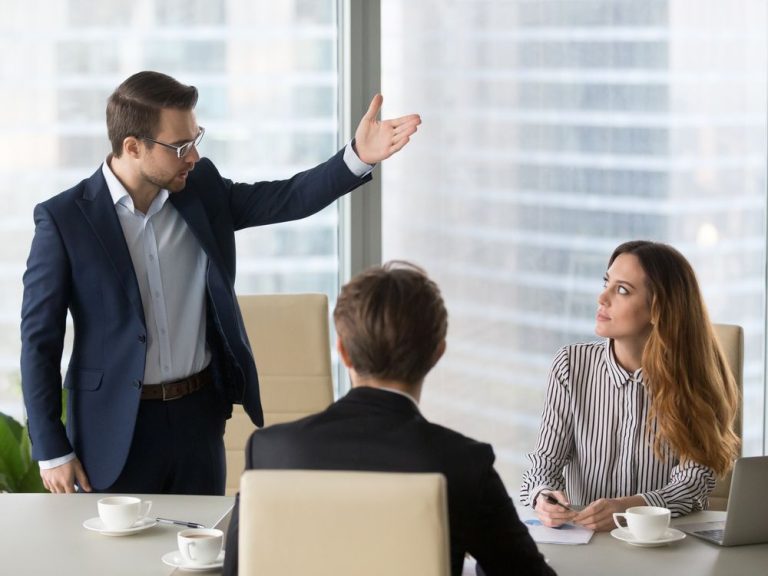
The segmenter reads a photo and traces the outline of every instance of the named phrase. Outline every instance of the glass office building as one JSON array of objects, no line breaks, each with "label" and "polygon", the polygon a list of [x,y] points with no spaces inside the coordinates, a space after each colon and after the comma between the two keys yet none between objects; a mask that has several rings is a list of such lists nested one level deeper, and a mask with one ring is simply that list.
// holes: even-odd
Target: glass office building
[{"label": "glass office building", "polygon": [[[100,166],[110,149],[106,136],[105,109],[107,96],[126,76],[144,69],[160,70],[200,89],[196,116],[207,131],[199,152],[213,159],[223,175],[237,181],[283,179],[325,160],[337,150],[338,124],[337,10],[335,1],[153,0],[131,3],[90,0],[59,0],[47,3],[0,0],[0,51],[4,54],[0,68],[0,196],[4,208],[0,223],[0,291],[0,410],[21,417],[19,378],[21,280],[34,229],[32,214],[34,205],[88,177]],[[338,288],[338,209],[335,205],[306,220],[238,233],[238,293],[323,291],[333,298]]]},{"label": "glass office building", "polygon": [[629,239],[651,239],[674,243],[695,265],[713,321],[743,325],[745,331],[744,436],[746,454],[762,451],[764,402],[766,194],[766,5],[765,1],[674,0],[638,2],[606,0],[428,1],[382,0],[382,86],[388,111],[421,110],[424,123],[409,151],[383,166],[383,258],[407,258],[422,264],[443,287],[450,313],[448,352],[425,388],[424,409],[429,417],[493,443],[508,488],[516,490],[537,432],[550,363],[559,346],[592,339],[597,298],[609,255],[618,244]]},{"label": "glass office building", "polygon": [[[549,364],[560,345],[592,339],[596,301],[608,257],[615,246],[628,239],[646,238],[672,242],[689,258],[698,272],[713,321],[740,324],[745,328],[745,453],[764,451],[766,254],[768,17],[765,0],[380,0],[382,90],[386,118],[417,111],[425,121],[406,151],[381,167],[382,199],[383,258],[405,258],[423,265],[444,289],[450,316],[448,352],[426,385],[422,406],[427,417],[494,445],[508,489],[516,490],[539,424]],[[90,0],[0,1],[0,198],[4,208],[0,217],[0,410],[21,416],[19,373],[21,279],[33,232],[33,205],[93,174],[108,152],[104,115],[106,97],[127,75],[142,69],[159,69],[200,88],[197,119],[207,130],[200,152],[212,158],[225,176],[241,181],[284,178],[326,159],[339,147],[340,123],[342,10],[358,0],[146,0],[130,3]],[[238,233],[238,293],[320,291],[334,298],[339,286],[341,220],[336,204],[307,220]]]}]

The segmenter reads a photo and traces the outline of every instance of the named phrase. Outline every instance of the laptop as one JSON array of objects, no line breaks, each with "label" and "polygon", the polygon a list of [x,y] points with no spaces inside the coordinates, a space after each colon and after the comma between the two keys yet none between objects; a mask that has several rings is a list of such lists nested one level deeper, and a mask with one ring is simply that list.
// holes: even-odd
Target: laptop
[{"label": "laptop", "polygon": [[687,533],[722,546],[732,546],[762,543],[768,543],[768,500],[765,496],[768,483],[768,456],[739,458],[734,466],[730,488],[726,518],[725,521],[683,524],[674,526]]}]

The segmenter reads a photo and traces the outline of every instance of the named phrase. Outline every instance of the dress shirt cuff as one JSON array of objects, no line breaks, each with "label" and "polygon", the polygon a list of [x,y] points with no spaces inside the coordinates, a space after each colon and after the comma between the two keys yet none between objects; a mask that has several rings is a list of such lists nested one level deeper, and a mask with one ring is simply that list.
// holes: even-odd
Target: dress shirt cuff
[{"label": "dress shirt cuff", "polygon": [[545,485],[539,485],[531,490],[529,493],[528,502],[524,503],[530,507],[535,508],[537,498],[541,492],[545,490],[549,491],[553,490],[551,488]]},{"label": "dress shirt cuff", "polygon": [[360,160],[353,146],[354,140],[353,138],[346,146],[344,151],[343,160],[351,172],[357,177],[361,178],[369,174],[373,169],[375,165],[370,165]]},{"label": "dress shirt cuff", "polygon": [[58,467],[71,461],[75,459],[76,457],[74,452],[70,452],[69,454],[53,459],[49,460],[39,461],[38,464],[40,469],[46,470]]}]

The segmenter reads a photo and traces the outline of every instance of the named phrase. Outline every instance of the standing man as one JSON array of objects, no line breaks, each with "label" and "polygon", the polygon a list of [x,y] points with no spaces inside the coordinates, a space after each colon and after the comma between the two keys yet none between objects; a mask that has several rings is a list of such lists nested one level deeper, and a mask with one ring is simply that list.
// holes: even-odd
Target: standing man
[{"label": "standing man", "polygon": [[[375,120],[383,99],[377,94],[357,128],[354,141],[323,164],[282,181],[242,184],[223,178],[209,159],[201,158],[197,150],[205,131],[196,121],[197,90],[161,73],[144,71],[127,78],[108,98],[106,123],[113,152],[90,178],[34,208],[36,229],[23,281],[21,372],[33,458],[39,461],[44,485],[53,493],[73,492],[76,484],[83,490],[148,493],[223,494],[225,482],[224,427],[234,403],[242,403],[255,425],[263,425],[257,373],[234,291],[236,261],[234,232],[244,228],[308,217],[370,179],[371,167],[404,147],[420,122],[418,114],[380,122]],[[62,388],[60,369],[67,310],[74,321],[74,346],[64,382],[68,395],[66,431],[60,419]]]},{"label": "standing man", "polygon": [[[252,433],[246,449],[246,469],[304,469],[442,473],[447,481],[451,568],[454,576],[462,574],[465,552],[472,555],[488,576],[529,575],[554,576],[517,513],[495,468],[492,447],[430,422],[421,415],[418,405],[425,377],[445,352],[448,317],[440,291],[421,269],[403,262],[374,267],[360,274],[343,287],[334,312],[339,356],[348,369],[353,389],[323,412],[294,422],[272,426]],[[224,576],[234,576],[238,570],[238,549],[239,529],[239,509],[237,505],[228,529]]]}]

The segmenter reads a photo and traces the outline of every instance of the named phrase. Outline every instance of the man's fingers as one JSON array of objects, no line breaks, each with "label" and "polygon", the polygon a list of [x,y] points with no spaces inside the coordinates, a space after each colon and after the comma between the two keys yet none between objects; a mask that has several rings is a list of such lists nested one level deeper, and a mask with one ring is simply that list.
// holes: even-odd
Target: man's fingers
[{"label": "man's fingers", "polygon": [[409,127],[398,132],[397,130],[394,132],[392,142],[393,145],[399,143],[403,139],[407,139],[417,131],[417,125],[409,126]]},{"label": "man's fingers", "polygon": [[375,120],[382,105],[383,100],[383,96],[380,94],[376,94],[373,98],[371,102],[367,111],[364,116],[364,119],[371,121]]},{"label": "man's fingers", "polygon": [[81,464],[78,462],[75,469],[75,474],[78,484],[83,490],[90,493],[92,489],[87,476]]},{"label": "man's fingers", "polygon": [[417,126],[421,124],[421,120],[420,115],[416,114],[410,114],[399,118],[391,119],[387,120],[386,123],[394,127],[396,130],[400,128],[405,127],[412,125]]}]

